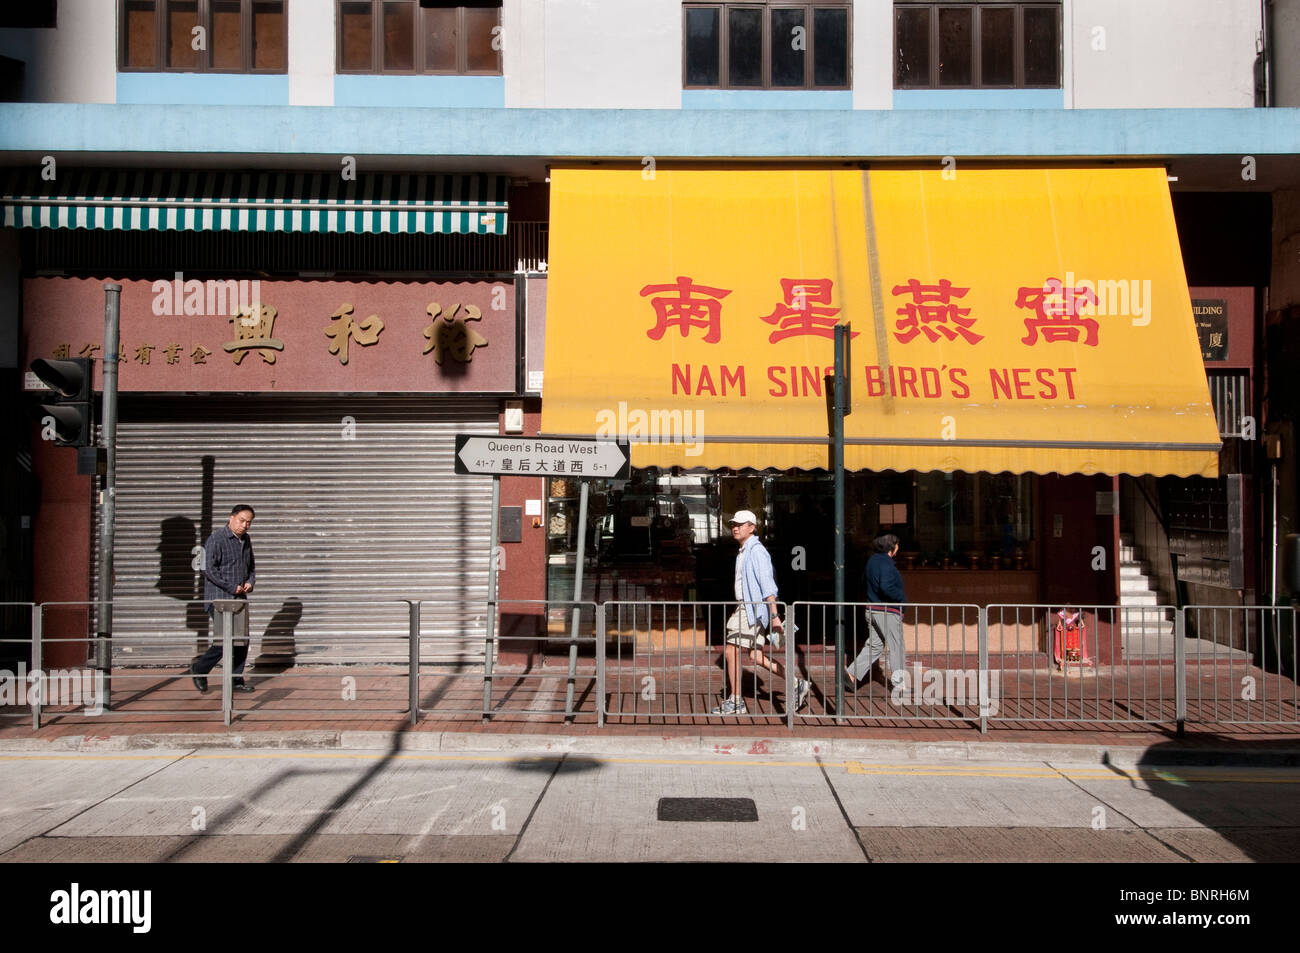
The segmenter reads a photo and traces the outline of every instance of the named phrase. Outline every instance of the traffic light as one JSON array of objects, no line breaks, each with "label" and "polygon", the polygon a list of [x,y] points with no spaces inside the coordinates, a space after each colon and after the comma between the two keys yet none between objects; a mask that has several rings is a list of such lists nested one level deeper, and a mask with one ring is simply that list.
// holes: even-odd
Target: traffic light
[{"label": "traffic light", "polygon": [[92,360],[84,358],[65,360],[35,359],[30,366],[31,371],[54,392],[53,402],[40,404],[40,413],[43,439],[52,439],[58,446],[89,447],[94,445],[92,373]]}]

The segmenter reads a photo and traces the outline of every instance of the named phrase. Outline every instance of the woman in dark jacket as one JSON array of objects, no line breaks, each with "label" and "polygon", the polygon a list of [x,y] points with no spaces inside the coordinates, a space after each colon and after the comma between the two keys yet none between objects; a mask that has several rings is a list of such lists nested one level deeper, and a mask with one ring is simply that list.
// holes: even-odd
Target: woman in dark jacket
[{"label": "woman in dark jacket", "polygon": [[882,534],[873,541],[874,552],[868,561],[863,574],[868,630],[868,642],[846,670],[853,684],[865,677],[888,643],[891,685],[898,686],[903,683],[906,660],[903,640],[901,604],[906,601],[903,581],[893,559],[899,547],[898,537],[892,534]]}]

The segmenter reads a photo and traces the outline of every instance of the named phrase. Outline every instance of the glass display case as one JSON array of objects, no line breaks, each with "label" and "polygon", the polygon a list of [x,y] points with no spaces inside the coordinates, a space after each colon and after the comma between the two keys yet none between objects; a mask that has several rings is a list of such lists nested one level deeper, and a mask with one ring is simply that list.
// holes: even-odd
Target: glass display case
[{"label": "glass display case", "polygon": [[[689,475],[673,476],[651,469],[634,471],[630,480],[588,480],[588,510],[582,599],[694,599],[696,576],[696,549],[722,530],[716,514],[716,489],[710,497],[710,477]],[[577,559],[577,538],[580,513],[580,486],[575,479],[549,478],[547,485],[546,526],[548,599],[572,598]]]}]

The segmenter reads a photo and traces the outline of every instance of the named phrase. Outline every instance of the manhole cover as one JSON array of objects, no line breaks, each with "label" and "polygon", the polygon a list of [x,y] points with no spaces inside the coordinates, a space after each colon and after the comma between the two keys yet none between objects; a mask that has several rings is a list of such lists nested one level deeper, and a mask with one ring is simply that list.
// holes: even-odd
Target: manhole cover
[{"label": "manhole cover", "polygon": [[681,797],[665,797],[658,800],[658,821],[720,822],[755,822],[759,819],[754,801],[750,798]]}]

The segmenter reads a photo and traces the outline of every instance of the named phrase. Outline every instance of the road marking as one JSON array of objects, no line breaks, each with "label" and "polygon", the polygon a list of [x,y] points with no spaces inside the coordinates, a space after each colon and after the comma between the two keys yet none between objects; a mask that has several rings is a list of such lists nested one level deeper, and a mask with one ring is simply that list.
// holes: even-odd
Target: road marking
[{"label": "road marking", "polygon": [[[1233,783],[1300,784],[1300,768],[1273,768],[1292,775],[1242,773],[1241,769],[1208,767],[1178,773],[1167,768],[1128,768],[1020,766],[1001,765],[869,764],[854,760],[823,762],[826,768],[843,768],[850,775],[893,777],[915,776],[1055,780],[1064,777],[1077,780],[1155,781],[1174,783]],[[566,753],[477,755],[407,752],[391,755],[381,752],[297,752],[289,755],[282,750],[274,752],[193,753],[183,760],[376,760],[386,758],[395,761],[508,764],[532,761],[561,761]],[[580,752],[567,752],[574,760],[586,757],[604,764],[660,766],[818,768],[820,762],[797,760],[731,760],[670,758],[607,758]],[[177,755],[99,755],[87,753],[37,754],[18,753],[0,756],[0,762],[43,761],[58,762],[176,759]]]},{"label": "road marking", "polygon": [[63,754],[25,753],[0,755],[0,761],[67,761],[86,760],[115,761],[124,760],[131,761],[154,760],[183,757],[189,749],[179,749],[167,754],[113,755],[96,755],[78,752]]}]

